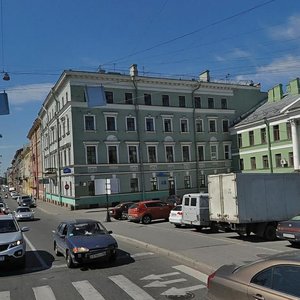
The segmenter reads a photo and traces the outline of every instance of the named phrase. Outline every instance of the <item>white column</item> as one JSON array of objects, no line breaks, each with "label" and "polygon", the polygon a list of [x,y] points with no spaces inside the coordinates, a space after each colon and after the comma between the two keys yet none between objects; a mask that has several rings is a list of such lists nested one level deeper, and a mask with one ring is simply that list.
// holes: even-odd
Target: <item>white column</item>
[{"label": "white column", "polygon": [[291,119],[293,120],[290,120],[291,124],[292,139],[293,149],[293,156],[294,166],[294,170],[299,170],[299,141],[297,133],[297,122],[295,119]]}]

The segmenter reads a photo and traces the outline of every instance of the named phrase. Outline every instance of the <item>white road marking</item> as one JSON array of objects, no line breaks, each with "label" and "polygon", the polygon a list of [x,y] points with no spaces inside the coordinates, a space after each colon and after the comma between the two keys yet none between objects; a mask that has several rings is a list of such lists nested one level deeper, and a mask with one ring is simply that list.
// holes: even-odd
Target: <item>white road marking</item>
[{"label": "white road marking", "polygon": [[26,242],[29,246],[35,256],[40,263],[42,267],[46,269],[46,268],[50,268],[49,267],[47,264],[42,258],[37,251],[37,250],[25,235],[23,235]]},{"label": "white road marking", "polygon": [[163,278],[164,277],[179,275],[181,273],[177,272],[171,272],[173,273],[158,274],[159,275],[152,274],[142,278],[139,280],[158,280]]},{"label": "white road marking", "polygon": [[205,285],[194,285],[196,286],[192,286],[183,288],[177,288],[173,287],[162,293],[161,294],[161,295],[170,296],[182,296],[186,295],[187,292],[194,291],[200,289],[202,289],[206,287]]},{"label": "white road marking", "polygon": [[145,291],[122,275],[117,275],[115,276],[110,276],[109,279],[111,280],[128,294],[132,299],[137,300],[156,300],[153,298],[147,293]]},{"label": "white road marking", "polygon": [[173,284],[175,283],[187,281],[187,280],[183,278],[178,278],[180,279],[175,279],[167,281],[161,281],[157,280],[150,283],[146,285],[143,286],[145,287],[165,287],[169,284]]},{"label": "white road marking", "polygon": [[132,258],[143,256],[152,255],[155,253],[151,252],[140,252],[142,253],[137,253],[129,256],[133,257]]},{"label": "white road marking", "polygon": [[184,265],[180,265],[176,266],[173,266],[173,268],[191,276],[201,281],[205,284],[207,283],[208,275],[205,274],[201,272],[191,268]]},{"label": "white road marking", "polygon": [[51,269],[53,268],[55,269],[58,268],[63,268],[67,266],[64,264],[60,264],[62,265],[53,265],[52,264]]},{"label": "white road marking", "polygon": [[3,291],[1,292],[0,293],[0,299],[3,300],[9,300],[10,298],[10,291]]},{"label": "white road marking", "polygon": [[73,285],[79,293],[83,298],[85,300],[105,300],[105,298],[90,284],[87,280],[83,280],[83,281],[72,282]]},{"label": "white road marking", "polygon": [[46,285],[47,286],[34,287],[33,289],[35,296],[36,300],[56,300],[56,298],[50,286]]}]

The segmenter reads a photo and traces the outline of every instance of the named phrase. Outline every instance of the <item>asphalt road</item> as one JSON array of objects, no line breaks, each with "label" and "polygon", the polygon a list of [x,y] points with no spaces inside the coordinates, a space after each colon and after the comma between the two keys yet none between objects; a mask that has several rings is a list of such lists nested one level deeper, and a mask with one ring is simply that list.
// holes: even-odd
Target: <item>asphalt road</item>
[{"label": "asphalt road", "polygon": [[[96,264],[91,264],[73,269],[67,269],[64,257],[56,257],[53,250],[52,231],[62,219],[68,218],[63,214],[48,214],[37,207],[34,221],[20,223],[21,227],[28,226],[31,230],[25,233],[27,244],[27,261],[25,270],[14,269],[9,266],[0,268],[0,300],[16,299],[29,300],[36,299],[40,300],[69,299],[75,300],[79,299],[90,300],[132,299],[137,300],[166,299],[205,299],[205,278],[202,273],[167,257],[145,249],[136,244],[127,243],[119,239],[119,255],[117,261],[113,264],[103,261]],[[12,210],[17,207],[16,201],[8,198],[7,203]],[[115,222],[106,224],[110,228]]]}]

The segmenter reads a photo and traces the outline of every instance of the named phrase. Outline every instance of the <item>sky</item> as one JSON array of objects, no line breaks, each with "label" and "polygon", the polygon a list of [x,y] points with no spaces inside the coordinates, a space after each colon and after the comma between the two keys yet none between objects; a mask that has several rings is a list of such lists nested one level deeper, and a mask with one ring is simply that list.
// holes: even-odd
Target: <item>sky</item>
[{"label": "sky", "polygon": [[6,91],[9,99],[10,115],[0,115],[0,176],[10,167],[17,150],[30,143],[27,136],[47,95],[63,71],[69,69],[87,71],[97,71],[101,69],[129,74],[129,66],[134,63],[138,65],[139,74],[143,75],[179,78],[197,78],[202,71],[209,70],[212,80],[246,83],[252,81],[261,84],[261,90],[266,91],[279,83],[283,84],[284,89],[290,80],[300,76],[300,0],[126,0],[0,0],[1,5],[0,20],[0,65],[1,77],[6,71],[10,76],[10,81],[0,80],[0,92]]}]

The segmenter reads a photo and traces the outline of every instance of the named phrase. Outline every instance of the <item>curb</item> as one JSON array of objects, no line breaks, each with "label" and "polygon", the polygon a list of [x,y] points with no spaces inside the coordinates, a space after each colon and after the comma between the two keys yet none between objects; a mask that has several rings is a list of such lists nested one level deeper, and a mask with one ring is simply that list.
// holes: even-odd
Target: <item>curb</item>
[{"label": "curb", "polygon": [[152,244],[146,243],[135,239],[120,235],[116,234],[113,234],[116,238],[125,242],[136,245],[140,245],[139,246],[152,251],[158,254],[162,254],[163,255],[171,258],[192,268],[196,269],[201,272],[207,275],[209,275],[215,271],[216,270],[212,267],[196,260],[177,253],[164,248],[161,248]]}]

